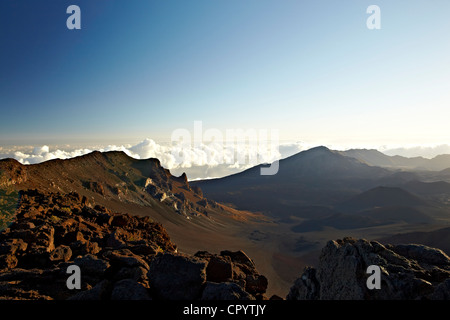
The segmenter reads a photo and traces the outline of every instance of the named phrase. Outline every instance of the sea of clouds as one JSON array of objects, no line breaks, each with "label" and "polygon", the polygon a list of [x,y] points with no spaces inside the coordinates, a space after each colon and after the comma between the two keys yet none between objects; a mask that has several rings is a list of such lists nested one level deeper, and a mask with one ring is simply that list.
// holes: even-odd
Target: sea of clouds
[{"label": "sea of clouds", "polygon": [[[0,159],[13,158],[24,164],[35,164],[54,159],[66,159],[84,155],[96,150],[101,152],[114,151],[122,151],[132,158],[139,159],[158,158],[161,162],[162,166],[170,170],[173,174],[178,176],[185,172],[190,180],[222,177],[243,171],[258,164],[269,164],[277,160],[285,158],[317,145],[300,142],[287,142],[278,144],[276,148],[261,148],[256,145],[226,145],[215,143],[202,144],[178,150],[178,146],[169,144],[160,144],[149,138],[132,145],[113,145],[89,147],[54,146],[50,147],[46,145],[42,146],[0,147]],[[435,146],[419,146],[392,148],[379,148],[379,150],[388,155],[399,155],[407,157],[421,156],[431,158],[441,154],[450,154],[450,145],[437,145]],[[244,161],[238,157],[245,153]],[[185,154],[181,158],[179,154]]]},{"label": "sea of clouds", "polygon": [[[299,142],[280,143],[276,148],[261,148],[257,145],[226,145],[215,143],[202,144],[178,150],[176,145],[160,144],[149,138],[133,145],[112,145],[92,147],[75,148],[68,146],[60,147],[50,147],[46,145],[37,147],[0,147],[0,159],[13,158],[23,164],[35,164],[54,159],[66,159],[84,155],[96,150],[101,152],[114,151],[122,151],[132,158],[140,159],[156,158],[160,160],[163,167],[167,168],[175,175],[181,175],[184,171],[191,180],[221,177],[243,171],[258,164],[271,163],[309,148],[306,144]],[[246,159],[238,159],[244,153]]]}]

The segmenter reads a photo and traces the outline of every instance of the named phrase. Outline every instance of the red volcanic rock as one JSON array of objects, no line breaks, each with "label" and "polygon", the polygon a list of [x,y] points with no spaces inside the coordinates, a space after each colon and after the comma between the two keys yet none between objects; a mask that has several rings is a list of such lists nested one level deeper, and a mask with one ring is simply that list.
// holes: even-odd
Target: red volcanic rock
[{"label": "red volcanic rock", "polygon": [[[220,256],[203,252],[200,257],[178,254],[176,248],[163,226],[153,222],[147,217],[140,217],[124,214],[113,213],[104,207],[98,205],[92,206],[78,194],[45,193],[34,190],[22,191],[20,202],[11,225],[0,233],[0,299],[63,299],[84,300],[88,299],[144,300],[153,298],[164,299],[212,299],[217,298],[250,299],[261,298],[267,286],[266,279],[257,272],[251,259],[243,252],[223,251]],[[78,265],[81,271],[81,291],[68,290],[66,281],[69,276],[66,272],[69,265]]]}]

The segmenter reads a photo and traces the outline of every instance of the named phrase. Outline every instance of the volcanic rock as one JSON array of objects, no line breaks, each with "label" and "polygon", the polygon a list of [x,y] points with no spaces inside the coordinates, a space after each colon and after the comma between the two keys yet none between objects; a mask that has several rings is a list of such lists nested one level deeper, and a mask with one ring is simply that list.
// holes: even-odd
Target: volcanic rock
[{"label": "volcanic rock", "polygon": [[[224,251],[219,255],[203,252],[197,256],[176,253],[177,249],[162,226],[148,218],[115,213],[102,206],[89,203],[77,193],[46,193],[35,190],[23,190],[21,194],[20,204],[15,213],[13,223],[0,234],[0,299],[20,299],[123,300],[173,299],[180,300],[213,299],[262,299],[267,286],[267,279],[258,273],[252,260],[243,252]],[[66,272],[71,264],[80,267],[81,289],[69,289],[65,283],[70,275]]]},{"label": "volcanic rock", "polygon": [[[292,287],[287,297],[288,300],[316,299],[327,300],[385,300],[448,299],[450,295],[449,279],[450,275],[450,259],[445,253],[438,249],[413,244],[403,245],[383,245],[379,242],[362,239],[345,238],[341,240],[329,241],[322,251],[317,269],[308,267]],[[380,289],[369,289],[367,285],[367,268],[372,265],[377,265],[381,271],[381,282]]]}]

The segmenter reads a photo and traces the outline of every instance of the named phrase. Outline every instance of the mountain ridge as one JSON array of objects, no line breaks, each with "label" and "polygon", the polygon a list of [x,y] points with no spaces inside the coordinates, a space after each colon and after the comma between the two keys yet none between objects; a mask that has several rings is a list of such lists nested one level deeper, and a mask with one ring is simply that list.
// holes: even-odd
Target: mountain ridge
[{"label": "mountain ridge", "polygon": [[[140,160],[130,157],[122,151],[115,151],[103,152],[95,151],[88,154],[64,160],[54,159],[37,164],[29,165],[23,165],[13,159],[5,159],[0,162],[1,184],[26,188],[37,188],[48,191],[62,191],[69,192],[75,189],[84,195],[92,197],[122,198],[123,201],[130,201],[150,205],[154,204],[156,195],[166,198],[174,198],[174,194],[179,194],[179,199],[173,200],[181,206],[185,200],[202,201],[201,191],[194,192],[190,187],[185,173],[178,177],[172,175],[169,170],[162,167],[159,159],[153,158]],[[149,188],[157,182],[158,186]],[[159,202],[165,201],[158,198]]]},{"label": "mountain ridge", "polygon": [[450,168],[450,155],[446,154],[438,155],[430,159],[423,157],[406,157],[397,155],[391,156],[385,154],[375,149],[350,149],[345,151],[338,151],[343,155],[351,157],[363,161],[369,165],[390,168],[399,169],[420,170],[439,171]]},{"label": "mountain ridge", "polygon": [[257,166],[243,172],[226,177],[217,179],[192,181],[192,185],[200,187],[206,196],[221,202],[232,203],[243,209],[257,211],[265,210],[276,216],[283,216],[282,207],[288,208],[279,202],[285,200],[289,202],[294,201],[300,206],[309,205],[329,205],[343,201],[350,196],[358,193],[365,189],[375,186],[376,181],[391,174],[389,170],[368,165],[356,159],[342,155],[325,147],[318,147],[301,152],[279,161],[279,170],[274,176],[261,176]]}]

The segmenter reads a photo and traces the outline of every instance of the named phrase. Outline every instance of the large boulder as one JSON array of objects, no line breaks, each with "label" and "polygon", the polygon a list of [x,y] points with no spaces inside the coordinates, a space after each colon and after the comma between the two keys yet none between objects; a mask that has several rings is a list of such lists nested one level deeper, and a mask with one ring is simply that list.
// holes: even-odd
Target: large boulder
[{"label": "large boulder", "polygon": [[241,250],[235,252],[231,251],[226,250],[222,251],[221,251],[220,255],[222,256],[226,256],[230,257],[233,262],[239,263],[247,266],[251,268],[255,268],[255,265],[252,259],[251,259]]},{"label": "large boulder", "polygon": [[252,259],[251,259],[242,251],[231,251],[225,250],[220,252],[220,255],[212,254],[205,251],[200,251],[195,254],[195,256],[205,259],[208,263],[206,270],[207,277],[207,281],[214,282],[233,282],[240,286],[248,293],[260,299],[265,299],[264,295],[268,286],[268,282],[267,278],[258,272]]},{"label": "large boulder", "polygon": [[232,280],[233,276],[233,262],[229,256],[221,256],[212,254],[205,251],[199,251],[194,255],[200,258],[207,260],[208,264],[206,269],[207,281],[218,282],[226,282]]},{"label": "large boulder", "polygon": [[79,257],[74,260],[74,264],[80,267],[82,278],[84,274],[101,277],[103,276],[110,265],[106,260],[100,259],[96,256],[91,254],[84,255],[86,256]]},{"label": "large boulder", "polygon": [[268,286],[268,280],[264,275],[256,274],[250,274],[246,276],[246,281],[245,290],[253,294],[263,294],[265,293]]},{"label": "large boulder", "polygon": [[148,277],[151,287],[154,293],[158,298],[168,300],[194,300],[200,298],[203,286],[206,281],[206,261],[195,257],[179,254],[167,253],[156,255],[151,262]]},{"label": "large boulder", "polygon": [[[344,238],[343,240],[329,241],[322,250],[317,269],[308,267],[292,287],[287,297],[288,300],[307,299],[344,300],[392,300],[399,299],[403,300],[420,299],[440,299],[449,297],[449,285],[444,280],[450,278],[450,264],[447,256],[440,250],[419,245],[403,245],[399,246],[383,245],[375,241],[369,241],[362,239]],[[367,273],[367,268],[372,265],[378,266],[380,270],[381,289],[369,289],[367,285],[367,278],[372,275]]]}]

